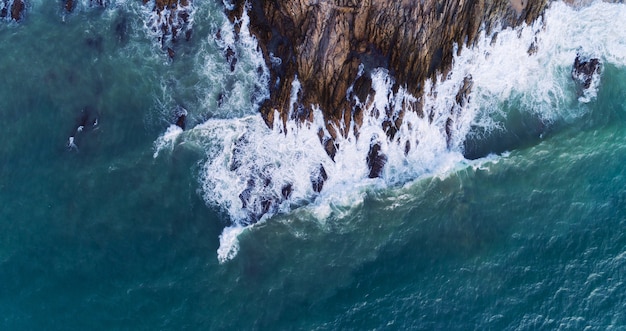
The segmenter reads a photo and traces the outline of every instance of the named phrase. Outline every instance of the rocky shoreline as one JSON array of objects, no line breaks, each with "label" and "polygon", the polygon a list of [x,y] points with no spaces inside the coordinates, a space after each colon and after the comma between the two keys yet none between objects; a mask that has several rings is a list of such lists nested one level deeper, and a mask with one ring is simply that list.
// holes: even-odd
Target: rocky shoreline
[{"label": "rocky shoreline", "polygon": [[[304,120],[312,116],[312,107],[319,106],[324,114],[331,137],[348,132],[335,132],[334,126],[349,128],[352,121],[360,122],[356,99],[364,102],[372,92],[369,75],[358,73],[363,69],[367,73],[376,68],[387,68],[395,80],[395,90],[402,86],[415,96],[422,95],[424,81],[448,70],[452,61],[454,44],[465,45],[472,44],[483,25],[488,31],[497,25],[511,26],[532,22],[540,16],[547,4],[547,0],[530,2],[526,0],[470,1],[457,0],[444,2],[431,0],[423,1],[406,0],[393,2],[374,0],[362,1],[342,0],[326,1],[322,0],[252,1],[238,0],[228,15],[234,23],[242,14],[246,5],[250,19],[250,30],[257,38],[271,73],[271,97],[262,106],[260,110],[268,126],[272,125],[275,110],[279,112],[282,122],[288,120],[293,81],[297,78],[302,87],[297,103],[302,106],[300,111],[292,116]],[[422,113],[421,105],[417,102],[409,107]],[[388,118],[390,125],[398,119]],[[271,61],[277,57],[282,61]],[[332,147],[327,151],[332,155]]]},{"label": "rocky shoreline", "polygon": [[[226,13],[234,26],[236,34],[242,33],[244,15],[248,16],[245,26],[256,39],[270,73],[269,88],[270,94],[258,110],[269,128],[282,121],[286,131],[288,120],[313,121],[314,109],[320,108],[326,126],[318,132],[319,140],[330,159],[334,161],[340,147],[337,138],[353,134],[356,138],[363,123],[364,113],[373,102],[376,93],[371,74],[382,68],[393,81],[390,93],[397,94],[401,89],[415,96],[377,110],[384,133],[371,138],[367,152],[361,160],[367,165],[369,178],[382,177],[390,154],[385,155],[385,139],[394,140],[407,112],[412,111],[432,124],[433,111],[422,104],[421,96],[433,93],[425,82],[449,71],[457,45],[473,45],[481,31],[533,22],[540,17],[550,0],[492,0],[464,1],[407,0],[395,1],[371,0],[286,0],[282,1],[235,0],[225,4]],[[192,0],[140,0],[147,13],[146,24],[158,41],[164,55],[174,59],[176,55],[175,46],[178,40],[191,40],[193,17]],[[249,222],[255,222],[292,195],[293,183],[286,183],[274,192],[264,189],[271,186],[273,178],[246,174],[247,187],[238,195],[243,208],[249,212]],[[472,76],[460,77],[452,95],[455,104],[450,111],[444,110],[443,120],[434,123],[448,138],[448,150],[453,144],[451,140],[455,123],[472,89]],[[602,63],[592,55],[582,54],[575,59],[571,75],[583,96],[602,70]],[[0,17],[21,22],[26,6],[24,0],[0,0]],[[311,191],[319,194],[333,173],[321,163],[308,173]],[[171,122],[185,131],[188,113],[181,105],[172,110]],[[235,46],[225,45],[224,50],[225,64],[234,72],[238,60]],[[126,37],[127,23],[123,15],[113,29],[121,42]],[[237,171],[238,145],[247,145],[242,136],[235,144],[230,172]],[[64,0],[58,4],[68,14],[76,9],[78,0]],[[407,141],[400,145],[406,156],[420,141]],[[89,0],[89,7],[106,7],[110,3],[105,0]],[[101,39],[86,39],[87,46],[101,49]],[[76,127],[81,128],[93,120],[82,119]],[[215,40],[222,40],[222,32],[216,31]]]}]

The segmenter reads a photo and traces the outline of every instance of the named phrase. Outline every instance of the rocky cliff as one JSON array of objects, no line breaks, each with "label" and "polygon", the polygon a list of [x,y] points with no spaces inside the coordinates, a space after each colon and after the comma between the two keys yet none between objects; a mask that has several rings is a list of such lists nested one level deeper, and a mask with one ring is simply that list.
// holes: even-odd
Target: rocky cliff
[{"label": "rocky cliff", "polygon": [[[271,73],[271,97],[261,106],[261,112],[268,126],[274,121],[274,111],[278,111],[283,121],[287,119],[293,81],[297,78],[302,86],[298,99],[299,111],[291,115],[302,120],[312,117],[312,107],[320,106],[328,123],[347,124],[353,120],[359,122],[359,109],[355,107],[355,97],[364,102],[372,91],[369,75],[359,75],[360,66],[366,73],[378,67],[387,68],[396,81],[396,86],[406,87],[416,97],[423,93],[423,81],[449,69],[452,61],[454,44],[472,44],[481,28],[490,29],[497,25],[507,26],[530,22],[539,17],[547,4],[547,0],[530,1],[526,0],[405,0],[397,1],[375,0],[268,0],[236,0],[228,16],[235,22],[241,17],[246,5],[250,19],[250,30],[257,38]],[[417,101],[411,108],[421,112],[420,105]],[[333,136],[346,132],[335,132],[330,125],[329,130]],[[327,151],[332,157],[333,147],[328,143]],[[469,80],[464,89],[471,87]]]}]

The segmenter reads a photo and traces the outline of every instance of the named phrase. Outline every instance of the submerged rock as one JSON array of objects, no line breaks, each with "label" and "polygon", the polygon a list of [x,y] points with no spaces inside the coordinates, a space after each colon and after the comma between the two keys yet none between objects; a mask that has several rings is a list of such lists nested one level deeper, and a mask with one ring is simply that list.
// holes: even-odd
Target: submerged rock
[{"label": "submerged rock", "polygon": [[98,35],[94,37],[89,37],[85,39],[85,43],[89,48],[94,50],[98,52],[98,53],[102,53],[104,50],[104,41],[102,36]]},{"label": "submerged rock", "polygon": [[[154,32],[159,34],[159,40],[163,48],[168,49],[173,49],[173,45],[178,41],[181,31],[184,35],[186,40],[189,40],[191,36],[191,22],[190,18],[192,11],[192,5],[191,0],[142,0],[144,5],[151,4],[153,12],[155,16],[150,23]],[[167,54],[171,56],[169,50]]]},{"label": "submerged rock", "polygon": [[242,208],[246,212],[247,216],[246,223],[251,224],[258,222],[263,216],[274,211],[275,207],[282,202],[288,199],[292,191],[291,183],[286,185],[282,188],[282,196],[277,196],[270,191],[266,190],[272,183],[271,178],[258,178],[252,177],[247,180],[246,188],[238,195]]},{"label": "submerged rock", "polygon": [[166,49],[168,56],[170,59],[174,59],[176,53],[175,52],[171,47],[167,47]]},{"label": "submerged rock", "polygon": [[[69,13],[73,12],[78,4],[79,1],[73,0],[63,0],[63,7],[66,12]],[[92,7],[106,7],[106,1],[104,0],[89,0],[89,6]]]},{"label": "submerged rock", "polygon": [[129,33],[129,23],[127,18],[125,15],[121,15],[115,20],[114,25],[114,31],[116,38],[118,42],[124,44],[128,41],[129,37],[128,35]]},{"label": "submerged rock", "polygon": [[71,150],[78,150],[78,142],[82,139],[82,135],[89,131],[94,130],[98,127],[98,123],[99,113],[94,107],[90,106],[86,106],[82,108],[79,115],[76,119],[68,139],[67,147]]},{"label": "submerged rock", "polygon": [[595,75],[598,75],[600,71],[600,66],[601,64],[599,58],[585,58],[578,54],[577,54],[572,70],[572,77],[576,83],[580,85],[581,88],[585,90],[590,88]]}]

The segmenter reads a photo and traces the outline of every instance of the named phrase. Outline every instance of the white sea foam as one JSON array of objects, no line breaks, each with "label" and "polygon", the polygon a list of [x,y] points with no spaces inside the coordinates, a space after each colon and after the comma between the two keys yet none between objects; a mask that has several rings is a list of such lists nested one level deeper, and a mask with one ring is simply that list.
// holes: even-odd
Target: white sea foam
[{"label": "white sea foam", "polygon": [[[224,15],[217,29],[219,37],[211,34],[203,47],[207,51],[199,55],[196,67],[200,68],[201,74],[206,81],[210,83],[204,104],[215,106],[211,108],[212,117],[225,118],[242,117],[257,113],[258,105],[269,96],[269,71],[265,64],[263,56],[257,45],[257,39],[250,34],[248,26],[250,20],[245,10],[241,18],[234,24],[239,24],[241,32],[236,38],[234,25]],[[230,63],[226,63],[228,51],[232,52],[236,62],[231,72]]]},{"label": "white sea foam", "polygon": [[77,150],[78,148],[76,144],[75,143],[75,138],[74,136],[70,136],[68,139],[68,143],[67,146],[69,150]]},{"label": "white sea foam", "polygon": [[167,129],[165,133],[164,133],[155,141],[154,146],[155,151],[153,155],[154,158],[157,158],[160,152],[164,150],[167,150],[171,152],[174,148],[179,136],[183,132],[182,128],[175,125],[170,125]]},{"label": "white sea foam", "polygon": [[217,252],[219,262],[223,263],[235,257],[239,251],[239,247],[238,236],[247,228],[240,226],[236,225],[225,228],[220,236],[220,245]]},{"label": "white sea foam", "polygon": [[[188,5],[177,4],[175,9],[171,9],[167,5],[162,11],[153,10],[155,6],[154,1],[150,1],[142,6],[142,10],[144,19],[144,28],[155,40],[159,41],[159,45],[163,46],[169,43],[168,39],[173,37],[173,29],[176,29],[177,33],[176,38],[181,39],[185,38],[185,33],[192,28],[194,21],[194,15],[196,10],[191,1],[188,2]],[[167,32],[164,32],[162,28],[163,26],[167,27]],[[186,13],[186,15],[181,15],[181,13]]]},{"label": "white sea foam", "polygon": [[10,0],[5,3],[4,1],[0,2],[0,10],[4,10],[7,12],[7,16],[2,19],[5,20],[11,20],[11,8],[13,5],[14,0]]},{"label": "white sea foam", "polygon": [[[571,76],[571,68],[577,53],[582,51],[607,63],[624,67],[626,62],[626,6],[598,2],[581,9],[575,9],[557,1],[546,12],[544,18],[529,26],[503,30],[491,35],[482,34],[471,48],[463,47],[459,55],[455,55],[452,70],[445,76],[425,83],[424,94],[419,100],[403,88],[393,91],[394,79],[384,68],[371,71],[373,94],[369,100],[360,100],[365,108],[363,122],[355,136],[355,128],[342,128],[348,135],[336,139],[337,151],[333,161],[325,152],[318,134],[329,137],[321,110],[315,108],[312,123],[301,123],[289,119],[285,125],[278,119],[269,130],[260,115],[251,110],[239,110],[239,117],[212,118],[189,131],[184,138],[202,146],[206,152],[207,160],[202,169],[201,182],[205,200],[227,211],[233,223],[220,237],[219,261],[223,262],[235,256],[238,250],[237,236],[247,224],[263,220],[275,213],[287,213],[297,206],[310,209],[322,222],[338,210],[337,206],[361,203],[364,191],[373,187],[397,186],[423,177],[448,173],[459,167],[473,166],[463,156],[463,142],[477,127],[487,131],[500,129],[499,121],[506,116],[504,103],[514,99],[521,112],[531,113],[547,123],[572,120],[581,116],[585,107],[568,107],[578,99]],[[248,17],[244,14],[239,45],[227,25],[222,27],[222,43],[236,47],[240,61],[251,69],[260,66],[267,72],[253,37],[247,33]],[[372,143],[378,143],[387,160],[380,178],[370,179],[366,160]],[[406,111],[394,139],[389,140],[382,126],[385,120],[394,120],[400,115],[402,105],[421,102],[424,117],[413,111]],[[465,80],[470,77],[473,83],[472,92],[461,105],[457,104],[456,97]],[[311,182],[322,177],[322,171],[326,174],[322,190],[317,193]],[[299,82],[295,79],[292,90],[292,101],[298,100]],[[590,93],[590,101],[602,86],[600,77]],[[242,88],[254,88],[256,82],[243,82]]]},{"label": "white sea foam", "polygon": [[[546,11],[544,21],[539,20],[532,25],[521,29],[500,31],[495,41],[488,37],[480,38],[475,49],[463,51],[456,59],[455,70],[464,69],[473,76],[475,89],[471,96],[476,104],[488,111],[487,116],[500,109],[499,104],[511,98],[519,97],[526,111],[531,111],[547,121],[568,120],[581,116],[575,108],[564,106],[578,97],[572,92],[574,83],[571,78],[571,69],[577,54],[581,52],[591,57],[620,66],[626,65],[626,50],[625,27],[626,13],[625,6],[598,2],[588,7],[576,9],[557,1]],[[597,78],[591,88],[585,92],[589,98],[593,98],[601,82]],[[530,56],[525,50],[534,47],[537,51]]]}]

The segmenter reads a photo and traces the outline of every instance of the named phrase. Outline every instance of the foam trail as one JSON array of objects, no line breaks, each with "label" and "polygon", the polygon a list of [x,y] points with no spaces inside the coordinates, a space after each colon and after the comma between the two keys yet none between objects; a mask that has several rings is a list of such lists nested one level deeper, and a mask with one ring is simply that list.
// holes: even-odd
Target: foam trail
[{"label": "foam trail", "polygon": [[183,131],[183,129],[175,125],[170,125],[164,134],[163,134],[155,141],[154,146],[155,151],[153,155],[154,158],[157,158],[160,152],[167,149],[171,152],[174,148],[176,142]]},{"label": "foam trail", "polygon": [[74,141],[76,141],[75,140],[74,136],[70,136],[68,139],[68,143],[67,146],[69,150],[78,150],[78,148]]},{"label": "foam trail", "polygon": [[[233,223],[220,237],[219,261],[223,262],[237,255],[237,237],[249,224],[264,220],[276,213],[286,213],[297,207],[310,209],[321,222],[339,210],[335,206],[359,203],[368,189],[402,185],[424,177],[448,173],[469,163],[463,156],[463,143],[478,127],[485,132],[502,129],[501,122],[507,115],[503,104],[511,100],[519,105],[519,111],[533,114],[546,124],[571,121],[583,115],[587,108],[567,106],[578,102],[571,76],[571,68],[577,53],[581,51],[618,66],[626,65],[626,6],[597,2],[586,8],[575,9],[557,1],[546,11],[544,19],[527,26],[497,31],[497,37],[483,33],[471,48],[464,47],[455,57],[451,71],[447,75],[425,83],[424,95],[416,98],[403,88],[393,91],[394,79],[384,68],[371,72],[373,94],[366,100],[356,100],[364,110],[363,121],[359,127],[345,128],[348,134],[335,140],[337,151],[333,161],[326,153],[320,141],[330,136],[320,109],[315,109],[312,123],[301,123],[289,119],[285,125],[278,120],[269,130],[260,115],[252,111],[238,109],[239,117],[217,116],[197,126],[185,134],[183,139],[199,145],[206,151],[207,162],[202,167],[200,179],[205,200],[227,211]],[[226,28],[222,29],[223,43],[235,45],[241,62],[249,68],[263,67],[263,75],[268,70],[260,61],[255,39],[247,34],[248,28],[241,27],[244,43],[237,45],[230,38]],[[386,161],[379,178],[370,178],[367,164],[368,152],[377,143]],[[400,123],[392,140],[384,129],[385,121]],[[457,96],[468,80],[474,84],[471,91],[459,104]],[[589,101],[602,85],[600,77],[592,88]],[[296,100],[299,88],[297,79],[293,85],[292,100]],[[403,111],[403,107],[420,104],[420,109]],[[256,85],[248,81],[244,88]]]},{"label": "foam trail", "polygon": [[225,228],[220,236],[220,245],[217,252],[219,262],[223,263],[234,258],[237,254],[239,250],[238,236],[247,228],[235,225]]}]

